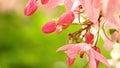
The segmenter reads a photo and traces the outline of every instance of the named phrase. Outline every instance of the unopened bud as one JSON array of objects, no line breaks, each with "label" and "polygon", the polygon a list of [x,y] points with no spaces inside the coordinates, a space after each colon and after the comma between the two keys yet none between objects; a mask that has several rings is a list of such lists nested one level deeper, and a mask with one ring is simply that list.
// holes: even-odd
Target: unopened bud
[{"label": "unopened bud", "polygon": [[65,29],[72,23],[74,19],[74,15],[73,12],[69,11],[71,12],[67,12],[62,15],[59,19],[58,21],[58,25],[62,25],[62,28]]},{"label": "unopened bud", "polygon": [[94,40],[94,35],[91,33],[87,33],[89,34],[86,34],[85,40],[86,38],[85,42],[89,44],[93,44]]},{"label": "unopened bud", "polygon": [[24,12],[25,15],[28,16],[32,15],[37,9],[38,8],[36,0],[29,0],[29,1],[25,7]]},{"label": "unopened bud", "polygon": [[41,4],[43,5],[48,3],[49,0],[41,0]]},{"label": "unopened bud", "polygon": [[54,21],[49,21],[51,22],[47,22],[42,28],[42,32],[47,33],[51,33],[55,31],[56,29],[56,22]]}]

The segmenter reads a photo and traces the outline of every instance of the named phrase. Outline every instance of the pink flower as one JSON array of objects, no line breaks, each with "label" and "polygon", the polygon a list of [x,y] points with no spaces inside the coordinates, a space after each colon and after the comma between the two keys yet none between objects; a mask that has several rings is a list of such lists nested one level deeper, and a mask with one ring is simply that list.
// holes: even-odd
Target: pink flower
[{"label": "pink flower", "polygon": [[[74,62],[73,59],[75,59],[75,56],[81,51],[85,51],[87,53],[89,60],[89,67],[92,68],[96,68],[96,61],[94,60],[97,60],[103,63],[109,67],[110,67],[108,62],[105,58],[104,56],[97,52],[92,48],[91,48],[89,44],[83,43],[79,44],[69,44],[59,48],[58,50],[57,48],[57,53],[58,51],[67,50],[65,52],[67,55],[69,59],[70,60]],[[70,64],[72,62],[66,62],[71,65],[74,63]]]},{"label": "pink flower", "polygon": [[43,5],[48,3],[49,0],[41,0],[41,2]]},{"label": "pink flower", "polygon": [[54,21],[49,21],[51,22],[47,22],[42,28],[42,32],[46,33],[46,34],[54,32],[56,29],[56,22]]},{"label": "pink flower", "polygon": [[32,15],[37,9],[38,8],[36,0],[29,0],[29,1],[25,7],[24,12],[25,15],[28,16]]},{"label": "pink flower", "polygon": [[73,12],[69,11],[71,12],[67,12],[62,15],[61,16],[58,21],[58,24],[56,29],[56,33],[60,33],[63,29],[65,29],[72,23],[74,19],[74,15]]}]

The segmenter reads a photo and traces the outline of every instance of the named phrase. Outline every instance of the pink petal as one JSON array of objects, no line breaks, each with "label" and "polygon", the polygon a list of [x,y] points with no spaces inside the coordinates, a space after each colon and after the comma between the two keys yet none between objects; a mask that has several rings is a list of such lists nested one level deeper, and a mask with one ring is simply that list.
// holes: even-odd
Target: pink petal
[{"label": "pink petal", "polygon": [[[105,2],[102,3],[105,4],[105,6],[102,6],[106,9],[103,9],[104,14],[105,18],[109,18],[109,17],[113,16],[113,15],[118,9],[119,4],[119,0],[108,0],[108,2],[107,3]],[[107,4],[107,7],[106,5]]]},{"label": "pink petal", "polygon": [[77,44],[75,45],[79,47],[81,51],[87,51],[91,49],[90,45],[85,43],[79,43],[81,44]]},{"label": "pink petal", "polygon": [[107,60],[104,56],[92,49],[91,50],[91,51],[94,55],[95,59],[103,63],[109,67],[110,68],[110,66]]},{"label": "pink petal", "polygon": [[66,51],[68,57],[72,58],[71,59],[75,58],[75,57],[80,50],[81,49],[77,46],[73,45],[72,48]]},{"label": "pink petal", "polygon": [[55,31],[56,29],[56,22],[54,21],[49,21],[51,22],[47,22],[42,28],[42,32],[46,33],[50,33]]},{"label": "pink petal", "polygon": [[89,68],[96,68],[96,64],[94,55],[90,49],[87,53],[89,58]]},{"label": "pink petal", "polygon": [[69,50],[67,49],[73,48],[71,47],[75,45],[73,44],[69,44],[64,46],[63,46],[57,49],[56,52],[64,50]]},{"label": "pink petal", "polygon": [[66,52],[68,56],[68,57],[73,58],[75,58],[76,54],[81,50],[82,51],[88,51],[90,48],[90,46],[86,44],[82,43],[84,44],[71,44],[61,47],[58,49],[57,48],[57,53],[59,51],[66,50]]},{"label": "pink petal", "polygon": [[94,23],[96,23],[98,20],[100,10],[94,7],[93,4],[93,0],[85,0],[85,8],[88,18]]},{"label": "pink petal", "polygon": [[68,57],[72,58],[76,58],[74,57],[76,56],[78,52],[83,51],[87,51],[92,48],[87,44],[83,43],[79,44],[76,44],[71,47],[71,48],[66,51],[66,52],[68,56]]},{"label": "pink petal", "polygon": [[64,2],[66,10],[69,11],[70,11],[73,5],[73,2],[75,1],[71,0],[65,0]]},{"label": "pink petal", "polygon": [[109,18],[109,19],[105,24],[105,28],[108,29],[115,29],[119,30],[120,28],[119,19],[116,17],[111,16],[113,17]]},{"label": "pink petal", "polygon": [[93,0],[93,6],[96,8],[101,8],[102,7],[101,0]]},{"label": "pink petal", "polygon": [[49,0],[41,0],[41,2],[43,5],[48,3]]},{"label": "pink petal", "polygon": [[[112,16],[109,18],[109,22],[113,29],[118,29],[119,31],[120,27],[120,25],[119,21],[120,23],[120,18],[116,16]],[[113,28],[113,26],[114,26],[114,27]]]},{"label": "pink petal", "polygon": [[25,15],[28,16],[32,15],[37,9],[38,7],[36,1],[37,0],[29,0],[29,1],[25,7],[24,12]]},{"label": "pink petal", "polygon": [[[73,3],[72,8],[71,6],[71,11],[79,11],[79,7],[81,3],[80,2],[79,0],[75,0]],[[76,15],[77,15],[77,14],[76,13]]]},{"label": "pink petal", "polygon": [[72,58],[67,57],[67,62],[68,66],[74,65],[73,64],[75,60],[75,58],[71,59]]},{"label": "pink petal", "polygon": [[[96,52],[100,53],[100,49],[97,47],[93,47],[93,48]],[[99,60],[95,59],[96,63],[96,67],[98,68],[99,62],[100,64]]]},{"label": "pink petal", "polygon": [[64,0],[49,0],[49,1],[46,5],[47,8],[54,8],[62,3],[64,3]]}]

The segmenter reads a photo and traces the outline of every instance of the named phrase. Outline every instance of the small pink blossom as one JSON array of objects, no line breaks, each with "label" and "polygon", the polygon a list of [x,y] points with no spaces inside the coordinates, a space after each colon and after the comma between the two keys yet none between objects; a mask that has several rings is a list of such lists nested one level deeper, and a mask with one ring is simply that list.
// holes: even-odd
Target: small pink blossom
[{"label": "small pink blossom", "polygon": [[24,12],[25,15],[28,16],[32,15],[37,9],[38,8],[36,0],[29,0],[29,1],[25,7]]},{"label": "small pink blossom", "polygon": [[51,22],[47,22],[42,28],[42,32],[47,33],[45,34],[53,32],[56,30],[56,22],[54,21],[49,21]]},{"label": "small pink blossom", "polygon": [[[96,61],[94,60],[97,60],[103,63],[109,67],[110,67],[108,62],[107,61],[104,56],[99,53],[92,48],[91,48],[89,44],[83,43],[79,44],[69,44],[59,48],[58,50],[57,48],[57,53],[58,51],[67,50],[65,52],[69,58],[69,60],[71,60],[75,59],[75,56],[81,51],[85,51],[87,53],[89,60],[89,67],[92,68],[96,68]],[[67,62],[68,64],[72,62],[68,62]],[[74,63],[72,63],[72,64],[73,64]]]},{"label": "small pink blossom", "polygon": [[49,0],[41,0],[41,2],[43,5],[48,3]]}]

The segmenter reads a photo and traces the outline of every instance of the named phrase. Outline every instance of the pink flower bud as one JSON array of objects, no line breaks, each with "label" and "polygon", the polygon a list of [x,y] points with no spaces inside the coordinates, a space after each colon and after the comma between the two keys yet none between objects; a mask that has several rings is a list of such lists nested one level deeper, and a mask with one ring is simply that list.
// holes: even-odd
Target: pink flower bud
[{"label": "pink flower bud", "polygon": [[58,21],[58,25],[62,25],[64,30],[66,27],[67,29],[68,25],[69,25],[73,22],[74,18],[74,16],[73,12],[69,11],[71,12],[67,12],[62,15],[59,19]]},{"label": "pink flower bud", "polygon": [[92,44],[94,40],[94,35],[91,33],[87,33],[89,34],[86,34],[85,40],[86,38],[85,42],[89,44]]},{"label": "pink flower bud", "polygon": [[56,22],[54,21],[49,21],[51,22],[47,22],[42,28],[42,32],[46,33],[46,34],[54,32],[56,29]]},{"label": "pink flower bud", "polygon": [[67,12],[65,13],[59,18],[58,23],[56,30],[57,35],[58,34],[65,29],[72,23],[74,19],[74,15],[73,12],[69,11],[71,12]]},{"label": "pink flower bud", "polygon": [[48,3],[49,0],[41,0],[41,2],[43,5]]},{"label": "pink flower bud", "polygon": [[25,7],[24,12],[25,15],[28,16],[32,15],[37,9],[38,8],[36,0],[29,0],[29,1]]}]

